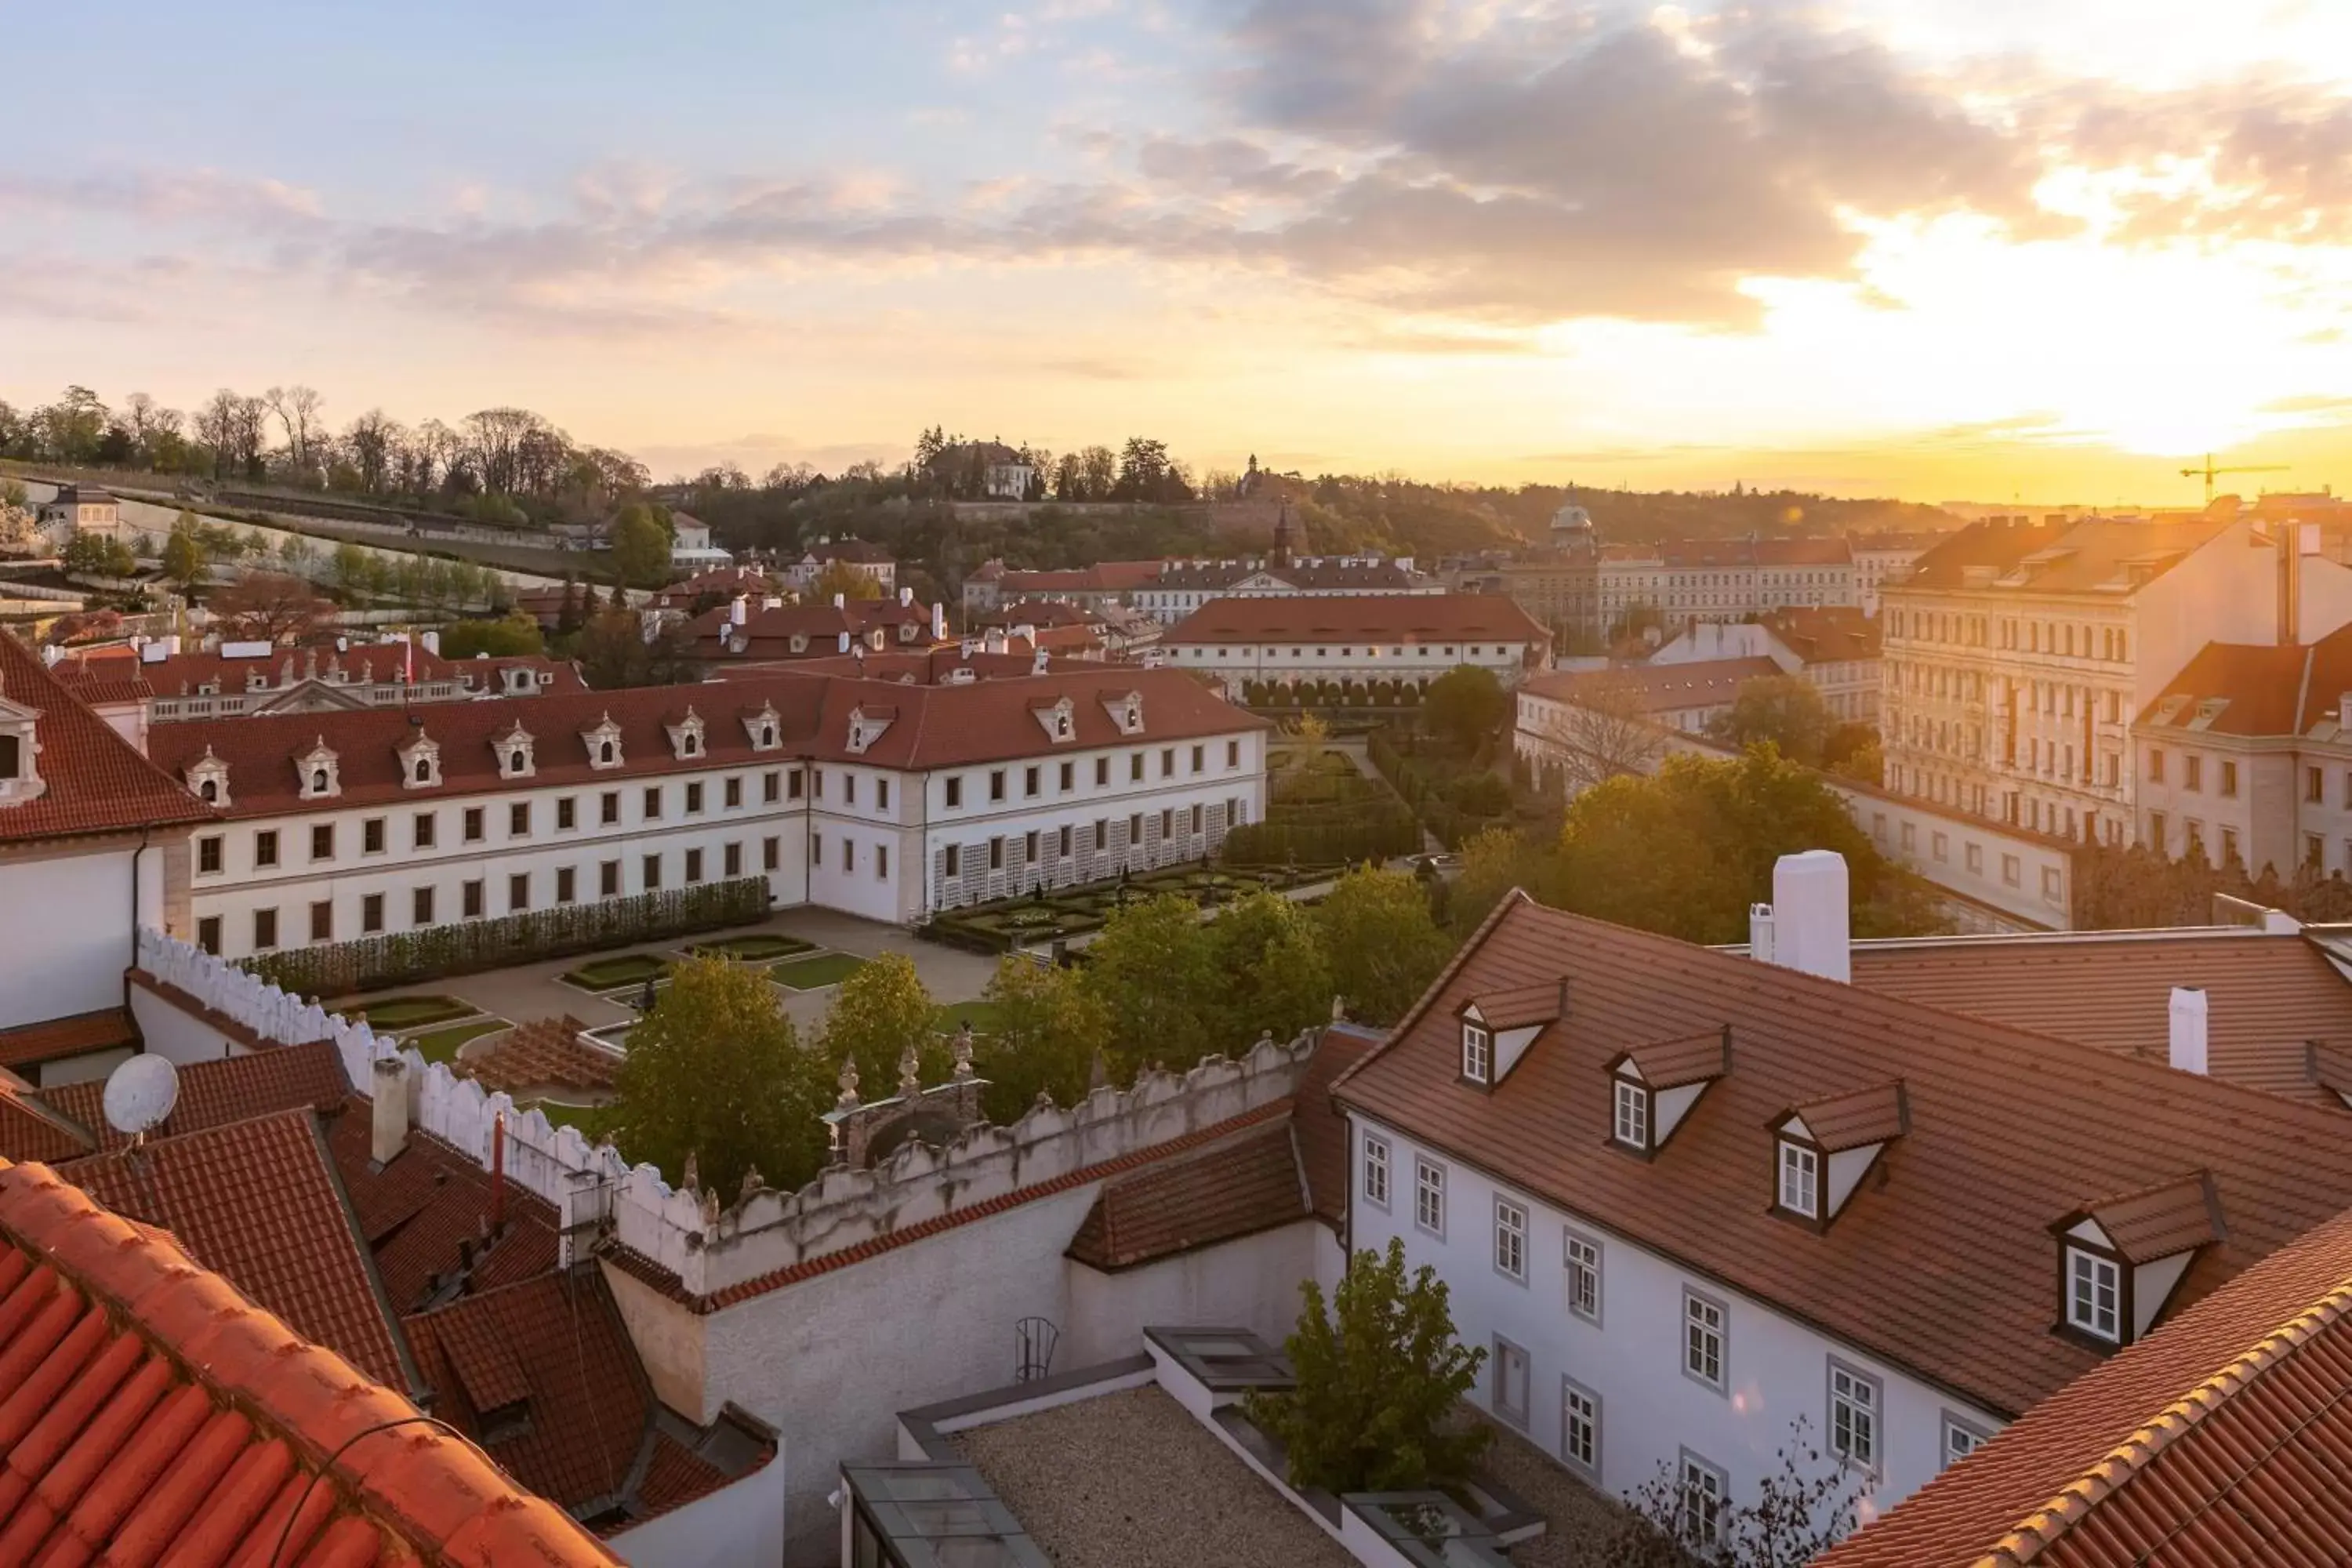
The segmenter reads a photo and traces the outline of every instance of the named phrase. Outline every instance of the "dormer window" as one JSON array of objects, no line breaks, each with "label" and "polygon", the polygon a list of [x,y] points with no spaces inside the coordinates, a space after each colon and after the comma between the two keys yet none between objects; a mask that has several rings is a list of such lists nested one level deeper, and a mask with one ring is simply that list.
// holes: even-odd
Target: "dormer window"
[{"label": "dormer window", "polygon": [[1122,695],[1104,698],[1103,706],[1122,735],[1135,735],[1142,732],[1143,727],[1139,692],[1130,691]]},{"label": "dormer window", "polygon": [[2059,1243],[2059,1331],[2102,1348],[2119,1347],[2147,1335],[2168,1303],[2198,1255],[2226,1235],[2210,1173],[2201,1171],[2168,1184],[2095,1203],[2065,1216],[2051,1227]]},{"label": "dormer window", "polygon": [[1486,1087],[1501,1084],[1544,1031],[1567,1012],[1568,984],[1564,979],[1555,983],[1512,988],[1475,996],[1459,1008],[1465,1081]]},{"label": "dormer window", "polygon": [[1650,1147],[1650,1091],[1638,1082],[1621,1078],[1614,1082],[1612,1138],[1619,1143],[1646,1153]]},{"label": "dormer window", "polygon": [[2112,1343],[2120,1340],[2122,1290],[2120,1267],[2116,1260],[2083,1247],[2067,1247],[2067,1280],[2066,1321],[2070,1327]]},{"label": "dormer window", "polygon": [[207,744],[205,753],[186,768],[184,780],[193,794],[207,804],[225,806],[230,804],[228,767]]},{"label": "dormer window", "polygon": [[1057,743],[1068,741],[1074,737],[1073,705],[1070,699],[1065,696],[1049,704],[1033,704],[1031,712],[1049,739]]},{"label": "dormer window", "polygon": [[499,759],[499,772],[504,776],[511,778],[528,777],[534,773],[533,738],[518,723],[491,742]]},{"label": "dormer window", "polygon": [[1730,1031],[1727,1026],[1721,1030],[1658,1042],[1619,1054],[1606,1065],[1612,1083],[1612,1143],[1646,1157],[1664,1148],[1710,1085],[1728,1070]]},{"label": "dormer window", "polygon": [[324,743],[322,735],[317,739],[312,749],[297,759],[296,763],[300,784],[299,797],[305,800],[327,798],[339,795],[339,759],[336,753]]},{"label": "dormer window", "polygon": [[438,786],[441,782],[438,744],[421,731],[409,744],[397,750],[396,753],[400,760],[404,787],[411,790]]},{"label": "dormer window", "polygon": [[598,725],[581,733],[590,767],[598,770],[619,768],[623,763],[620,728],[606,710]]},{"label": "dormer window", "polygon": [[704,755],[705,727],[703,721],[689,704],[683,719],[677,723],[665,725],[673,745],[674,756],[682,760]]},{"label": "dormer window", "polygon": [[1468,1081],[1484,1087],[1491,1082],[1492,1055],[1492,1037],[1487,1029],[1475,1023],[1465,1022],[1462,1028],[1462,1076]]},{"label": "dormer window", "polygon": [[796,655],[805,653],[808,646],[808,637],[803,633],[793,633],[790,639],[790,651]]},{"label": "dormer window", "polygon": [[862,704],[851,710],[846,745],[851,754],[862,754],[885,733],[896,718],[896,710],[887,708],[867,709]]},{"label": "dormer window", "polygon": [[1890,1144],[1906,1134],[1908,1127],[1908,1098],[1901,1080],[1891,1081],[1811,1100],[1790,1109],[1770,1125],[1774,1135],[1774,1212],[1819,1231],[1833,1222]]},{"label": "dormer window", "polygon": [[1791,1141],[1782,1139],[1779,1143],[1779,1206],[1786,1212],[1809,1219],[1819,1218],[1819,1191],[1820,1158],[1817,1150]]},{"label": "dormer window", "polygon": [[46,792],[46,784],[38,774],[37,760],[40,750],[36,731],[39,711],[10,701],[0,694],[0,806],[22,805],[38,797]]},{"label": "dormer window", "polygon": [[779,717],[772,703],[764,703],[761,709],[744,712],[740,716],[750,744],[755,752],[772,751],[779,746],[780,726]]}]

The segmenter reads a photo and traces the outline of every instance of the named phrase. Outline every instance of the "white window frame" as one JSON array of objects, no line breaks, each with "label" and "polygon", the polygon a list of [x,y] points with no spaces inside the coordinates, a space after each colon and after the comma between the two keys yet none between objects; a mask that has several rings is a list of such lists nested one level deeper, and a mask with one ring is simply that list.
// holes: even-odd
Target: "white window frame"
[{"label": "white window frame", "polygon": [[1788,1212],[1811,1220],[1820,1218],[1820,1161],[1817,1150],[1786,1138],[1778,1141],[1778,1187],[1780,1206]]},{"label": "white window frame", "polygon": [[1685,1544],[1707,1552],[1720,1548],[1724,1540],[1724,1516],[1728,1501],[1728,1479],[1726,1470],[1685,1447],[1680,1451],[1677,1471],[1678,1523]]},{"label": "white window frame", "polygon": [[[1727,1391],[1727,1310],[1722,1301],[1685,1287],[1683,1292],[1681,1365],[1685,1376],[1720,1394]],[[1711,1359],[1714,1367],[1710,1376],[1706,1363]],[[1711,1345],[1712,1356],[1706,1353]]]},{"label": "white window frame", "polygon": [[1828,1359],[1828,1418],[1826,1429],[1830,1449],[1843,1463],[1874,1477],[1879,1473],[1884,1451],[1885,1388],[1883,1380],[1833,1356]]},{"label": "white window frame", "polygon": [[1939,1469],[1947,1468],[1973,1453],[1991,1439],[1991,1434],[1976,1423],[1946,1409],[1942,1414]]},{"label": "white window frame", "polygon": [[1424,1156],[1416,1156],[1415,1224],[1419,1228],[1441,1238],[1444,1237],[1446,1172],[1443,1165]]},{"label": "white window frame", "polygon": [[1649,1091],[1645,1086],[1628,1079],[1619,1077],[1613,1079],[1612,1104],[1612,1139],[1621,1145],[1647,1152],[1650,1149],[1652,1112]]},{"label": "white window frame", "polygon": [[[1564,1464],[1596,1485],[1600,1483],[1602,1467],[1602,1400],[1597,1392],[1563,1375],[1561,1382],[1560,1457]],[[1577,1441],[1578,1426],[1584,1428],[1584,1441]]]},{"label": "white window frame", "polygon": [[[2108,1343],[2123,1343],[2123,1282],[2121,1263],[2080,1246],[2067,1247],[2065,1317],[2069,1327]],[[2099,1322],[2102,1315],[2098,1296],[2103,1284],[2107,1298],[2104,1310],[2105,1327]]]},{"label": "white window frame", "polygon": [[1390,1206],[1391,1160],[1390,1144],[1384,1140],[1366,1132],[1361,1141],[1362,1178],[1361,1190],[1366,1201],[1384,1210]]},{"label": "white window frame", "polygon": [[[1570,1316],[1597,1326],[1601,1323],[1602,1301],[1602,1243],[1598,1239],[1573,1230],[1563,1230],[1563,1252],[1566,1307]],[[1589,1292],[1582,1288],[1589,1283]]]},{"label": "white window frame", "polygon": [[1520,1284],[1527,1283],[1527,1246],[1529,1216],[1527,1205],[1498,1195],[1495,1198],[1494,1215],[1495,1266],[1497,1272]]},{"label": "white window frame", "polygon": [[1481,1085],[1490,1085],[1493,1061],[1491,1033],[1483,1026],[1465,1021],[1462,1027],[1462,1075],[1468,1081]]}]

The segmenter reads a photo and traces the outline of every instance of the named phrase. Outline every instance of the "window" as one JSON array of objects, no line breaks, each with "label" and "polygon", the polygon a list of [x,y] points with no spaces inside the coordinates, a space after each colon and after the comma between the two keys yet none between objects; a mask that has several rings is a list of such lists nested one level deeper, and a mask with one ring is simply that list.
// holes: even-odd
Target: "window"
[{"label": "window", "polygon": [[216,834],[200,838],[196,841],[197,858],[197,869],[199,873],[218,873],[222,868],[222,837]]},{"label": "window", "polygon": [[781,802],[782,778],[778,773],[771,771],[762,775],[762,804],[775,804]]},{"label": "window", "polygon": [[1462,1029],[1462,1076],[1471,1082],[1482,1085],[1488,1084],[1491,1066],[1491,1037],[1487,1030],[1478,1025],[1465,1021]]},{"label": "window", "polygon": [[[845,773],[843,776],[843,787],[844,804],[854,805],[856,802],[856,774]],[[689,809],[698,809],[698,804],[690,800]]]},{"label": "window", "polygon": [[1189,809],[1189,831],[1194,835],[1200,834],[1203,827],[1203,815],[1204,807],[1199,804],[1194,804]]},{"label": "window", "polygon": [[1362,1140],[1362,1192],[1366,1201],[1384,1209],[1389,1205],[1390,1183],[1390,1148],[1385,1141],[1368,1134]]},{"label": "window", "polygon": [[528,837],[531,830],[531,805],[528,801],[509,803],[509,837]]},{"label": "window", "polygon": [[643,886],[646,890],[657,890],[661,885],[661,858],[657,855],[646,855],[642,858]]},{"label": "window", "polygon": [[362,852],[368,854],[379,854],[384,852],[386,847],[386,830],[384,818],[378,817],[366,819],[362,823]]},{"label": "window", "polygon": [[723,875],[730,879],[740,876],[742,871],[742,845],[739,842],[730,842],[723,847]]},{"label": "window", "polygon": [[1843,1460],[1865,1471],[1875,1472],[1879,1462],[1877,1437],[1879,1413],[1884,1400],[1880,1381],[1832,1359],[1829,1363],[1829,1426],[1831,1449]]},{"label": "window", "polygon": [[1614,1081],[1613,1136],[1617,1142],[1637,1150],[1647,1151],[1649,1130],[1649,1097],[1647,1089],[1640,1084],[1620,1079]]},{"label": "window", "polygon": [[1159,815],[1160,837],[1164,841],[1173,836],[1173,808],[1162,809]]},{"label": "window", "polygon": [[945,782],[945,803],[948,808],[960,808],[962,803],[962,780],[959,777],[950,777]]},{"label": "window", "polygon": [[742,779],[739,776],[731,776],[725,779],[723,788],[723,805],[729,808],[740,807],[743,803]]},{"label": "window", "polygon": [[2220,776],[2220,794],[2226,797],[2234,797],[2238,792],[2238,765],[2234,760],[2225,759],[2221,761]]},{"label": "window", "polygon": [[2313,871],[2324,870],[2325,850],[2324,839],[2320,835],[2305,834],[2304,847],[2304,864]]},{"label": "window", "polygon": [[617,825],[620,820],[620,796],[618,791],[608,791],[603,793],[600,798],[600,825],[606,826]]},{"label": "window", "polygon": [[658,819],[662,815],[662,792],[659,786],[649,786],[643,791],[643,817],[648,821]]},{"label": "window", "polygon": [[1130,755],[1130,782],[1143,782],[1145,774],[1145,762],[1143,753],[1139,752]]},{"label": "window", "polygon": [[2166,754],[2159,749],[2150,748],[2147,756],[2147,775],[2149,782],[2163,783],[2166,778]]},{"label": "window", "polygon": [[384,901],[382,893],[363,895],[362,901],[362,929],[363,933],[379,933],[384,929]]},{"label": "window", "polygon": [[854,862],[855,846],[854,841],[845,837],[841,846],[841,868],[843,871],[847,872],[854,870]]},{"label": "window", "polygon": [[1240,766],[1240,742],[1236,741],[1227,741],[1225,766],[1230,769]]},{"label": "window", "polygon": [[1597,1483],[1600,1476],[1600,1398],[1591,1389],[1563,1379],[1561,1457],[1566,1463]]},{"label": "window", "polygon": [[509,912],[520,912],[528,910],[530,906],[530,880],[528,874],[511,874],[509,879]]},{"label": "window", "polygon": [[887,880],[889,873],[889,852],[887,844],[877,844],[875,847],[875,857],[876,875],[877,879]]},{"label": "window", "polygon": [[1023,865],[1034,865],[1038,860],[1039,838],[1036,831],[1032,830],[1024,834],[1023,861]]},{"label": "window", "polygon": [[1196,774],[1203,771],[1205,749],[1202,745],[1196,744],[1191,747],[1189,761],[1189,771],[1192,773]]},{"label": "window", "polygon": [[1599,1242],[1573,1232],[1564,1232],[1567,1307],[1571,1315],[1597,1324],[1601,1321],[1601,1249]]},{"label": "window", "polygon": [[876,804],[877,810],[888,811],[891,803],[890,791],[890,780],[887,777],[877,777],[876,781]]},{"label": "window", "polygon": [[703,879],[703,850],[698,847],[684,851],[684,881],[688,884],[698,884]]},{"label": "window", "polygon": [[1106,756],[1095,759],[1095,784],[1099,787],[1108,786],[1109,781],[1110,759]]},{"label": "window", "polygon": [[1443,1237],[1444,1220],[1444,1168],[1424,1158],[1416,1161],[1416,1224],[1422,1228]]},{"label": "window", "polygon": [[278,942],[278,921],[275,908],[256,910],[253,917],[253,945],[257,951],[275,948]]},{"label": "window", "polygon": [[1965,860],[1966,869],[1972,874],[1981,874],[1983,869],[1983,851],[1981,845],[1970,843],[1965,846]]},{"label": "window", "polygon": [[555,874],[555,901],[559,904],[569,904],[576,900],[576,882],[575,868],[567,866],[557,868]]},{"label": "window", "polygon": [[1724,1363],[1725,1308],[1718,1302],[1686,1289],[1684,1294],[1685,1345],[1683,1368],[1686,1375],[1720,1392],[1725,1386]]},{"label": "window", "polygon": [[2325,794],[2325,784],[2324,771],[2318,767],[2308,767],[2306,773],[2305,798],[2308,803],[2318,804],[2324,803]]},{"label": "window", "polygon": [[1175,749],[1171,747],[1161,749],[1160,775],[1163,778],[1173,777],[1175,771]]},{"label": "window", "polygon": [[787,777],[787,798],[796,800],[803,797],[803,777],[801,768],[790,769]]},{"label": "window", "polygon": [[254,864],[258,868],[275,868],[278,861],[278,838],[276,830],[262,830],[256,833],[254,842]]},{"label": "window", "polygon": [[331,900],[320,900],[310,903],[309,914],[310,940],[313,942],[329,942],[332,940],[332,904]]},{"label": "window", "polygon": [[2222,863],[2225,867],[2238,861],[2240,857],[2239,837],[2235,828],[2224,826],[2221,831]]},{"label": "window", "polygon": [[1495,1206],[1495,1266],[1497,1271],[1515,1280],[1524,1283],[1526,1279],[1526,1247],[1528,1213],[1523,1205],[1497,1197]]},{"label": "window", "polygon": [[780,841],[778,837],[769,837],[762,839],[762,870],[772,872],[780,868]]},{"label": "window", "polygon": [[2120,1279],[2117,1263],[2077,1247],[2067,1248],[2067,1286],[2066,1320],[2069,1326],[2109,1342],[2120,1342]]},{"label": "window", "polygon": [[1685,1544],[1709,1552],[1722,1546],[1723,1516],[1728,1484],[1724,1471],[1685,1449],[1680,1456],[1678,1480],[1681,1530]]},{"label": "window", "polygon": [[1024,796],[1033,798],[1039,795],[1041,771],[1035,764],[1024,768]]},{"label": "window", "polygon": [[1058,828],[1056,837],[1056,847],[1055,851],[1057,858],[1069,858],[1072,854],[1073,830],[1071,826],[1065,824]]},{"label": "window", "polygon": [[1942,1419],[1942,1466],[1947,1467],[1966,1458],[1989,1439],[1990,1434],[1947,1411]]},{"label": "window", "polygon": [[485,885],[480,879],[465,881],[461,886],[461,916],[466,919],[480,918],[485,913]]},{"label": "window", "polygon": [[428,926],[434,922],[435,889],[431,887],[418,887],[412,890],[412,923],[416,926]]},{"label": "window", "polygon": [[1059,763],[1057,780],[1059,790],[1066,793],[1074,787],[1075,767],[1073,763],[1066,761]]},{"label": "window", "polygon": [[603,898],[618,897],[621,891],[622,864],[618,859],[601,861],[599,868],[599,896]]},{"label": "window", "polygon": [[197,921],[197,945],[202,952],[215,955],[219,953],[221,943],[221,918],[217,916],[205,916]]},{"label": "window", "polygon": [[2202,760],[2200,755],[2189,754],[2185,757],[2183,784],[2186,789],[2194,791],[2201,789]]},{"label": "window", "polygon": [[485,837],[483,807],[467,808],[463,815],[462,832],[463,840],[467,843],[481,842]]},{"label": "window", "polygon": [[1129,833],[1128,843],[1130,849],[1138,847],[1144,842],[1144,817],[1141,813],[1131,814],[1129,822]]},{"label": "window", "polygon": [[1789,1213],[1809,1218],[1819,1218],[1819,1158],[1814,1148],[1783,1140],[1779,1144],[1779,1206]]},{"label": "window", "polygon": [[1498,1334],[1494,1339],[1493,1366],[1495,1377],[1492,1397],[1496,1416],[1522,1428],[1528,1423],[1529,1353],[1522,1347]]},{"label": "window", "polygon": [[991,802],[1002,802],[1005,797],[1005,773],[1003,770],[992,770],[989,775],[990,797]]}]

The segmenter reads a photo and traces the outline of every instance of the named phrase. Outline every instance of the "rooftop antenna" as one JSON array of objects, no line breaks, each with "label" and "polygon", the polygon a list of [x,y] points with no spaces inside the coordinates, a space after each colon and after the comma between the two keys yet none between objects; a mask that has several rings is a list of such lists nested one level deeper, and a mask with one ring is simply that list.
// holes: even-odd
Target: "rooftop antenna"
[{"label": "rooftop antenna", "polygon": [[108,1078],[101,1099],[106,1121],[117,1131],[130,1138],[133,1149],[141,1145],[146,1133],[167,1119],[176,1103],[178,1086],[176,1068],[166,1057],[142,1054],[123,1061]]}]

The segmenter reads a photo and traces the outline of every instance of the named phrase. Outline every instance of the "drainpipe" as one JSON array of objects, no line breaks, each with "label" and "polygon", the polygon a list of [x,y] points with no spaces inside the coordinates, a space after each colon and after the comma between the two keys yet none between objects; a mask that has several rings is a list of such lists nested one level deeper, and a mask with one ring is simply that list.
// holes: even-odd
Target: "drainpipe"
[{"label": "drainpipe", "polygon": [[140,873],[142,857],[151,847],[152,827],[142,826],[140,845],[133,854],[131,868],[130,958],[124,971],[122,982],[122,1005],[127,1016],[131,1011],[132,985],[130,975],[137,963],[138,947]]}]

